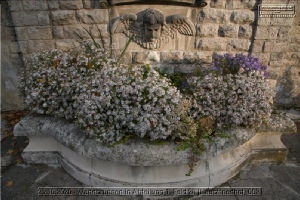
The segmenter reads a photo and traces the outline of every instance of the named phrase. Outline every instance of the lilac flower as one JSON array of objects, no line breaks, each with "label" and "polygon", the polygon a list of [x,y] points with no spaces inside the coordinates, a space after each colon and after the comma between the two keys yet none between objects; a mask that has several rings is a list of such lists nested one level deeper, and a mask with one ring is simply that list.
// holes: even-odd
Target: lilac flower
[{"label": "lilac flower", "polygon": [[226,53],[222,56],[223,55],[214,55],[213,60],[213,64],[210,68],[213,73],[226,75],[227,74],[237,74],[240,68],[244,68],[247,74],[248,72],[248,75],[250,71],[257,71],[262,72],[264,73],[264,77],[267,78],[268,74],[267,73],[267,66],[262,64],[259,59],[259,58],[254,57],[253,55],[249,55],[247,56],[241,53],[234,56],[231,54]]}]

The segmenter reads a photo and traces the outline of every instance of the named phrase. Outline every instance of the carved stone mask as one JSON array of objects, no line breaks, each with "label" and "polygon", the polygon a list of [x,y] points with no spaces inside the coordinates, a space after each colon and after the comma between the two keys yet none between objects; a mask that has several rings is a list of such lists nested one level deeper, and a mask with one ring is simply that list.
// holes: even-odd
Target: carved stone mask
[{"label": "carved stone mask", "polygon": [[138,15],[132,13],[123,15],[117,18],[117,19],[112,26],[111,31],[113,33],[123,33],[129,37],[133,36],[133,41],[134,41],[143,47],[149,49],[155,49],[159,48],[163,44],[168,43],[170,39],[175,39],[177,32],[181,34],[190,36],[194,35],[195,29],[194,24],[190,20],[185,17],[181,15],[171,15],[166,18],[162,12],[158,10],[152,9],[148,9],[142,12],[142,14],[138,20]]}]

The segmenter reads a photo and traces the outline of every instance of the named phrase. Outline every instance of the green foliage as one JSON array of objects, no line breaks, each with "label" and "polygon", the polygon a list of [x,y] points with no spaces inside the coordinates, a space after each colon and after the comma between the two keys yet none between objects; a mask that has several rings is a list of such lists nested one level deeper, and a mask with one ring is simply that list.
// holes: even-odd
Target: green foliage
[{"label": "green foliage", "polygon": [[109,145],[108,144],[108,148],[113,148],[117,145],[121,144],[125,144],[128,143],[129,139],[135,138],[136,137],[132,134],[129,134],[125,136],[120,140],[116,142]]},{"label": "green foliage", "polygon": [[[97,26],[97,28],[101,42],[101,44],[97,43],[94,36],[91,31],[85,28],[84,29],[88,34],[92,40],[96,48],[103,48],[106,52],[105,42],[102,34],[100,29]],[[116,59],[118,64],[120,62],[124,55],[128,47],[134,36],[131,36],[128,41],[127,41],[120,54]],[[110,33],[110,58],[114,57],[113,56],[112,37]],[[86,48],[88,48],[91,52],[92,50],[91,46],[88,45],[88,42]],[[83,39],[80,35],[75,32],[76,36],[77,35],[82,41]]]},{"label": "green foliage", "polygon": [[154,145],[162,145],[166,144],[167,141],[165,140],[158,139],[156,140],[149,141],[149,144]]}]

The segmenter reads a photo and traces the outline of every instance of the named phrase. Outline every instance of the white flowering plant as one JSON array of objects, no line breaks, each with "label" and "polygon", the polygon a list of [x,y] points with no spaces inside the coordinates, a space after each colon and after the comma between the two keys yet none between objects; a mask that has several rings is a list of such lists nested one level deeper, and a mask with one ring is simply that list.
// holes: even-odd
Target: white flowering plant
[{"label": "white flowering plant", "polygon": [[96,136],[101,141],[112,143],[118,141],[128,134],[132,134],[140,138],[148,137],[150,140],[165,139],[169,137],[173,138],[177,137],[182,138],[187,134],[187,129],[180,129],[180,124],[185,123],[181,120],[186,118],[191,105],[189,101],[183,97],[175,87],[171,85],[169,81],[150,66],[128,66],[122,65],[118,67],[105,66],[93,76],[88,77],[81,86],[81,91],[86,91],[77,96],[73,105],[76,109],[76,121],[80,127],[85,127],[87,132],[91,136]]},{"label": "white flowering plant", "polygon": [[64,52],[60,50],[53,50],[35,54],[27,63],[26,71],[21,78],[21,84],[20,89],[26,103],[31,109],[40,114],[47,114],[65,118],[74,121],[89,137],[108,144],[114,144],[119,141],[130,136],[152,140],[173,139],[179,138],[178,149],[192,148],[190,168],[187,177],[191,174],[195,165],[196,155],[201,153],[204,149],[203,140],[210,140],[218,135],[217,130],[232,126],[241,126],[253,128],[257,127],[264,121],[268,121],[270,114],[274,95],[267,83],[267,69],[256,57],[239,54],[233,56],[229,54],[214,57],[213,64],[210,68],[187,76],[181,75],[166,75],[148,65],[138,66],[124,65],[120,64],[120,59],[124,52],[118,57],[114,48],[106,49],[102,39],[102,45],[97,43],[92,36],[92,40],[84,41],[81,46],[68,52]]},{"label": "white flowering plant", "polygon": [[252,127],[256,127],[269,117],[271,110],[272,98],[273,94],[268,86],[266,76],[266,67],[261,65],[260,61],[252,56],[248,57],[241,55],[232,56],[227,54],[215,57],[212,67],[200,76],[190,76],[185,79],[183,86],[178,88],[181,82],[169,76],[164,76],[149,65],[140,66],[120,65],[120,59],[129,43],[127,43],[119,59],[114,48],[107,49],[101,36],[101,44],[97,43],[89,31],[92,40],[82,42],[81,46],[68,52],[57,50],[46,51],[35,55],[28,61],[26,70],[22,78],[20,87],[25,103],[38,113],[52,115],[65,118],[73,121],[86,132],[88,136],[109,144],[114,143],[129,135],[133,135],[139,138],[147,138],[151,140],[165,139],[169,138],[173,139],[178,138],[189,141],[189,145],[194,145],[191,138],[195,138],[197,147],[203,133],[210,134],[216,129],[233,125]]},{"label": "white flowering plant", "polygon": [[48,114],[66,118],[67,119],[73,119],[75,115],[73,105],[72,107],[76,94],[85,91],[80,91],[79,84],[87,77],[92,76],[94,71],[101,70],[102,67],[107,65],[112,66],[116,65],[117,61],[110,56],[103,48],[95,46],[92,41],[85,41],[80,48],[75,49],[69,52],[65,52],[58,50],[45,51],[34,55],[31,59],[26,62],[27,67],[24,73],[21,77],[20,91],[24,98],[25,103],[38,113],[43,114]]},{"label": "white flowering plant", "polygon": [[175,87],[171,85],[169,80],[161,75],[150,66],[135,66],[121,65],[113,49],[112,53],[99,44],[93,38],[89,41],[84,41],[80,47],[68,52],[57,50],[46,51],[35,55],[28,61],[26,71],[22,77],[20,89],[24,97],[25,103],[31,107],[31,109],[40,114],[47,114],[65,118],[73,121],[86,132],[88,136],[109,144],[114,143],[129,135],[133,135],[139,138],[147,138],[151,140],[173,138],[179,138],[184,139],[187,135],[196,133],[196,125],[188,114],[191,106],[191,101],[183,96]]},{"label": "white flowering plant", "polygon": [[240,126],[254,128],[259,127],[262,122],[268,122],[271,113],[274,94],[268,85],[266,66],[262,65],[259,59],[251,55],[247,56],[240,54],[236,54],[236,56],[229,54],[224,54],[224,56],[218,55],[214,57],[212,66],[208,69],[203,71],[200,76],[192,76],[187,79],[188,90],[191,94],[194,100],[193,107],[190,114],[197,120],[208,117],[216,122],[216,128],[220,129],[231,126]]}]

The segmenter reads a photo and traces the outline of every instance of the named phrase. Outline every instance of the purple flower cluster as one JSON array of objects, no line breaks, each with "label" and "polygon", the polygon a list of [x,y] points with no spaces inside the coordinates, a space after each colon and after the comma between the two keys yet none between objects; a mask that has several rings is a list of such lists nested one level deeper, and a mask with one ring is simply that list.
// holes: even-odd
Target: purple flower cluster
[{"label": "purple flower cluster", "polygon": [[259,58],[252,56],[254,55],[249,55],[247,56],[241,53],[234,56],[232,54],[226,53],[223,55],[214,55],[213,59],[213,63],[210,69],[220,75],[234,74],[238,73],[240,68],[244,69],[247,74],[251,71],[257,71],[263,73],[265,78],[267,78],[267,66],[262,64]]}]

